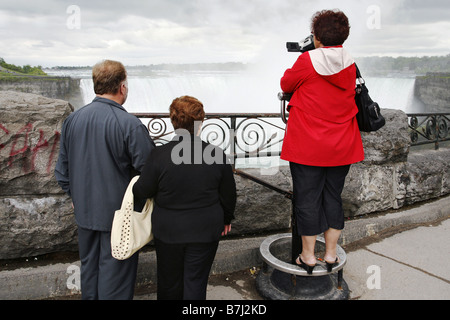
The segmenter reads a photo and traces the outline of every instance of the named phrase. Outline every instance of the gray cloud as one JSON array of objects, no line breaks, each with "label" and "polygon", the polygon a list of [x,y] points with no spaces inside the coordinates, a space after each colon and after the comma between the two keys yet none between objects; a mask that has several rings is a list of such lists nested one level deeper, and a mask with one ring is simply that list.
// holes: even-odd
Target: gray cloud
[{"label": "gray cloud", "polygon": [[[27,63],[46,66],[63,65],[91,65],[102,58],[116,58],[129,65],[159,63],[219,62],[234,61],[252,62],[286,58],[284,46],[286,41],[297,41],[309,34],[311,16],[320,9],[331,9],[337,6],[348,15],[352,26],[351,35],[346,45],[354,55],[441,55],[449,53],[448,37],[445,33],[450,27],[448,19],[450,8],[447,0],[426,1],[410,0],[365,0],[361,1],[343,0],[339,2],[328,0],[305,1],[291,0],[270,1],[266,0],[153,0],[149,1],[131,0],[123,1],[113,0],[109,1],[79,0],[75,2],[50,0],[25,1],[21,0],[10,1],[0,0],[0,31],[2,35],[0,56],[13,63],[20,64]],[[80,29],[68,29],[67,22],[71,15],[65,11],[74,2],[81,10]],[[367,21],[370,17],[369,6],[379,7],[381,23],[378,29],[367,28]]]}]

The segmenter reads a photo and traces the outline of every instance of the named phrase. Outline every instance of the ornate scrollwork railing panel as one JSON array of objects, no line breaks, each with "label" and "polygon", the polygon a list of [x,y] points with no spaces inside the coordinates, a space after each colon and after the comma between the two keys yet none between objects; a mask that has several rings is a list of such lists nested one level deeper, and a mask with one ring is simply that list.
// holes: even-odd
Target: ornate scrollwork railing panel
[{"label": "ornate scrollwork railing panel", "polygon": [[[207,142],[220,147],[230,156],[235,159],[241,158],[280,156],[281,148],[284,135],[285,126],[278,114],[207,114],[204,122],[202,128],[201,138]],[[141,113],[136,115],[146,124],[152,138],[158,146],[170,141],[174,135],[174,130],[169,118],[169,114],[147,114]]]},{"label": "ornate scrollwork railing panel", "polygon": [[[285,126],[278,113],[266,114],[207,114],[203,124],[201,136],[203,140],[220,147],[232,158],[246,158],[280,156],[284,134]],[[407,115],[412,146],[435,143],[435,149],[439,148],[439,142],[450,141],[450,113],[414,113]],[[141,119],[147,126],[151,136],[157,145],[161,145],[170,141],[174,135],[174,130],[168,114],[150,114],[140,113],[135,115]]]},{"label": "ornate scrollwork railing panel", "polygon": [[435,143],[435,148],[439,149],[439,142],[448,141],[450,140],[449,130],[450,120],[450,114],[446,113],[415,113],[413,114],[408,114],[408,123],[410,131],[411,143],[412,146],[431,143]]}]

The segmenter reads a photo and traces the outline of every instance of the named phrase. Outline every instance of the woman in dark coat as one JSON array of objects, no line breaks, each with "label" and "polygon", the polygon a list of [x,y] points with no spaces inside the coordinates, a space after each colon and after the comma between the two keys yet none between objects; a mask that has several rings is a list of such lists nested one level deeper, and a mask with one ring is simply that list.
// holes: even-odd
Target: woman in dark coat
[{"label": "woman in dark coat", "polygon": [[157,257],[157,283],[158,299],[176,299],[197,300],[206,299],[206,291],[208,278],[221,235],[225,235],[230,231],[236,202],[236,187],[231,165],[229,164],[223,150],[203,141],[198,137],[205,114],[202,103],[193,97],[184,96],[174,100],[170,107],[170,116],[176,135],[170,142],[153,150],[139,179],[133,187],[134,195],[139,198],[154,198],[154,208],[152,218],[152,226]]}]

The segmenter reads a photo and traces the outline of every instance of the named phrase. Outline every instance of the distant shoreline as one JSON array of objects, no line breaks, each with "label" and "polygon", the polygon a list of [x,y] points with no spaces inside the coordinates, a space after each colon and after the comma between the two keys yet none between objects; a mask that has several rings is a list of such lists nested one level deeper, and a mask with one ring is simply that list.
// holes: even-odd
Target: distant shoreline
[{"label": "distant shoreline", "polygon": [[[450,54],[443,56],[407,57],[353,57],[364,76],[388,76],[390,75],[423,76],[428,73],[443,72],[450,72]],[[229,62],[223,63],[176,63],[172,64],[168,63],[143,65],[125,66],[127,70],[131,73],[138,70],[150,73],[163,71],[176,72],[214,71],[223,72],[236,72],[256,70],[260,67],[255,63]],[[42,68],[51,71],[65,70],[70,71],[92,70],[92,66],[57,66],[53,67]]]}]

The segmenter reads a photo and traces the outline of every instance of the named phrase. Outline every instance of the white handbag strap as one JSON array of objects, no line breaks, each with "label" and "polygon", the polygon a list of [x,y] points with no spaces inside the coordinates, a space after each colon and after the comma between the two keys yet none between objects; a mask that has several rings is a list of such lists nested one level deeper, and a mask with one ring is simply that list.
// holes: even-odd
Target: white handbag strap
[{"label": "white handbag strap", "polygon": [[133,208],[134,204],[134,196],[132,190],[133,186],[135,183],[139,178],[139,176],[134,176],[136,177],[133,177],[128,186],[125,192],[122,203],[121,210],[125,210],[127,203],[131,202]]}]

